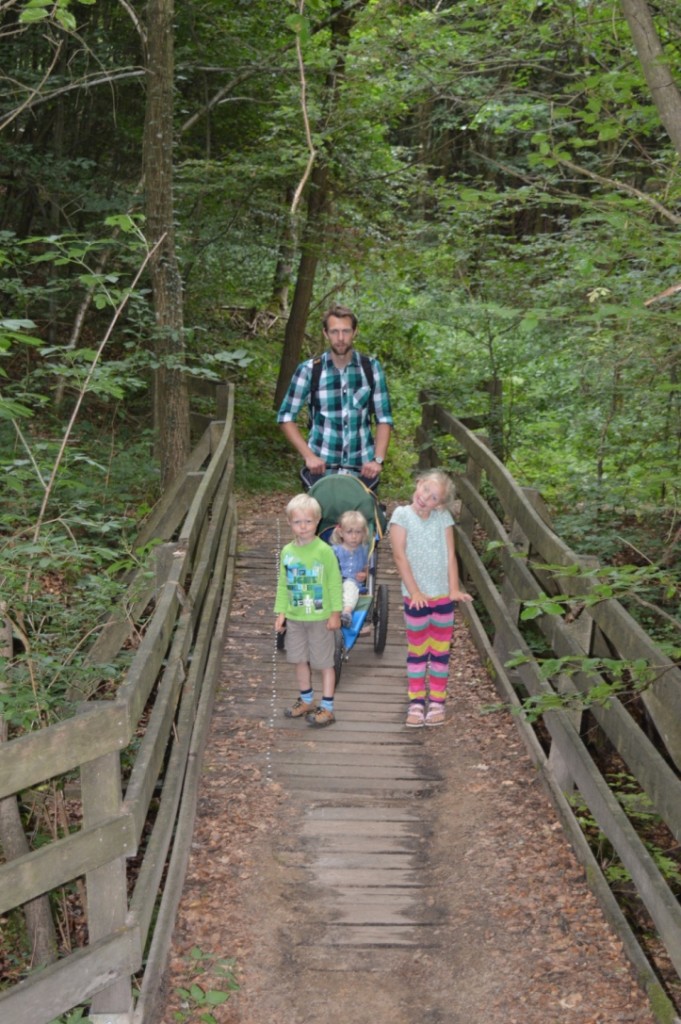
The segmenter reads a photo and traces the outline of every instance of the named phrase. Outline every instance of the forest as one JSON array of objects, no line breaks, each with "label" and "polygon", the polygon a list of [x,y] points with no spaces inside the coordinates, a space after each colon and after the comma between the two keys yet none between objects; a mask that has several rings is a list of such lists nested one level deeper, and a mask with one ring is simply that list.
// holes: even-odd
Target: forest
[{"label": "forest", "polygon": [[74,675],[81,693],[102,681],[85,657],[97,623],[119,594],[123,573],[145,557],[133,544],[136,529],[191,451],[192,381],[232,381],[236,388],[238,484],[243,491],[292,491],[298,464],[275,424],[276,409],[298,360],[322,351],[321,314],[336,301],[359,314],[358,348],[380,358],[388,377],[396,425],[381,488],[392,499],[409,495],[423,390],[481,431],[518,482],[542,492],[558,532],[577,549],[629,572],[631,598],[658,628],[668,651],[679,660],[679,517],[681,449],[681,265],[681,11],[676,0],[220,0],[0,0],[0,451],[2,488],[0,586],[0,741],[63,716]]}]

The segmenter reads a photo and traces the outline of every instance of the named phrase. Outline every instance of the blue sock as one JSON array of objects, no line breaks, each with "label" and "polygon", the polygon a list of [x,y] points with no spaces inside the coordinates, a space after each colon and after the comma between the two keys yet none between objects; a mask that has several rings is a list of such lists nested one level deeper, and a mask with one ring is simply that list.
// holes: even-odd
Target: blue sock
[{"label": "blue sock", "polygon": [[328,698],[324,697],[320,703],[320,707],[324,709],[333,712],[333,698]]},{"label": "blue sock", "polygon": [[312,704],[314,693],[312,688],[300,692],[300,699],[306,704]]}]

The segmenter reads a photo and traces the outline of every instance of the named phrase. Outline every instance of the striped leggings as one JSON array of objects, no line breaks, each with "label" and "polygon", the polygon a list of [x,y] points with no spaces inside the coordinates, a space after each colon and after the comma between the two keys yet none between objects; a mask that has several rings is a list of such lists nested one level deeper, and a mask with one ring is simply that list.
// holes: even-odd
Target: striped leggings
[{"label": "striped leggings", "polygon": [[408,697],[410,701],[426,699],[428,682],[429,698],[436,702],[444,702],[446,697],[451,639],[453,635],[455,602],[448,597],[431,599],[428,605],[420,609],[409,608],[408,601],[403,602],[407,642],[407,661]]}]

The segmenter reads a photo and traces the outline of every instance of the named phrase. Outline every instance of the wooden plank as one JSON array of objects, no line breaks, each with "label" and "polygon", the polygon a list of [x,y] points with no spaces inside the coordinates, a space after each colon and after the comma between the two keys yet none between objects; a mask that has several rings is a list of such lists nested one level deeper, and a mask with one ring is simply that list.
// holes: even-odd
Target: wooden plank
[{"label": "wooden plank", "polygon": [[[334,867],[326,870],[321,878],[317,877],[316,884],[328,889],[341,888],[368,887],[379,888],[384,886],[399,887],[405,890],[414,889],[422,889],[426,886],[422,878],[422,872],[414,868],[392,869],[383,869],[367,867],[361,868],[352,868]],[[305,869],[311,875],[315,875],[315,864],[308,864]],[[405,891],[405,899],[412,897]]]},{"label": "wooden plank", "polygon": [[126,926],[113,936],[92,944],[86,949],[78,950],[66,959],[31,973],[27,980],[0,994],[0,1020],[9,1024],[50,1024],[60,1015],[83,1003],[88,1003],[94,995],[120,977],[128,978],[142,966],[142,952],[137,929],[133,926]]},{"label": "wooden plank", "polygon": [[306,821],[313,822],[321,821],[326,822],[342,822],[346,821],[374,823],[401,822],[412,824],[420,820],[420,815],[406,805],[388,804],[382,805],[378,803],[373,807],[346,805],[311,807],[306,809]]},{"label": "wooden plank", "polygon": [[294,776],[301,777],[305,776],[315,778],[321,785],[330,779],[337,779],[341,774],[343,781],[359,780],[361,784],[370,785],[381,780],[397,781],[412,780],[427,780],[440,779],[439,775],[425,770],[416,765],[410,766],[403,766],[397,769],[393,766],[374,765],[369,767],[351,762],[330,765],[325,759],[312,763],[307,758],[298,760],[276,761],[280,773],[287,778]]},{"label": "wooden plank", "polygon": [[286,783],[289,788],[308,793],[310,798],[319,799],[328,799],[332,796],[346,793],[350,794],[365,795],[370,798],[384,799],[388,796],[407,798],[422,797],[430,793],[435,787],[435,783],[428,781],[414,781],[396,780],[380,785],[370,780],[333,778],[318,779],[292,775],[286,775]]},{"label": "wooden plank", "polygon": [[[403,768],[411,773],[413,769],[412,758],[399,747],[377,748],[370,744],[334,744],[333,747],[328,746],[322,751],[304,749],[305,762],[309,765],[336,765],[343,766],[349,763],[361,769],[378,765],[382,770]],[[300,763],[301,752],[286,749],[275,753],[277,764],[291,764]],[[351,761],[346,757],[351,754]]]},{"label": "wooden plank", "polygon": [[410,843],[415,840],[420,841],[423,836],[428,834],[428,830],[420,819],[406,822],[392,821],[376,821],[369,817],[365,819],[356,819],[335,820],[318,819],[303,821],[299,832],[303,836],[312,836],[319,842],[353,843],[357,842],[378,845],[386,841],[399,844]]},{"label": "wooden plank", "polygon": [[345,835],[337,834],[332,835],[310,831],[305,833],[306,837],[322,855],[333,853],[345,856],[349,854],[383,854],[404,853],[412,855],[417,853],[423,854],[423,834],[416,834],[406,837],[401,837],[391,834],[376,835],[376,834],[367,835],[359,831],[349,832]]},{"label": "wooden plank", "polygon": [[[418,871],[420,867],[419,861],[412,852],[394,851],[377,853],[369,851],[360,852],[332,851],[325,848],[315,853],[312,870],[316,875],[326,879],[327,870],[340,869],[361,872],[368,870],[375,872],[388,872],[385,877],[389,879],[389,873],[394,872],[404,873],[411,871]],[[297,867],[309,861],[308,847],[295,851],[280,850],[279,855],[282,863]]]},{"label": "wooden plank", "polygon": [[164,660],[173,634],[179,609],[181,605],[181,586],[180,582],[185,564],[185,552],[180,552],[173,576],[165,586],[159,600],[156,610],[126,675],[125,681],[118,690],[117,700],[127,707],[131,731],[136,727]]},{"label": "wooden plank", "polygon": [[136,850],[133,822],[130,816],[122,815],[113,819],[62,838],[0,866],[0,914],[5,912],[82,875],[88,869],[102,866],[118,856],[133,856]]},{"label": "wooden plank", "polygon": [[138,533],[135,544],[135,548],[141,548],[157,537],[167,542],[174,536],[187,513],[199,487],[202,477],[199,470],[210,454],[210,433],[207,429],[185,466],[184,473],[178,477],[164,493],[152,510],[148,519]]},{"label": "wooden plank", "polygon": [[413,923],[408,926],[369,926],[362,928],[356,928],[349,926],[329,926],[320,941],[320,945],[338,947],[348,946],[361,947],[383,947],[408,946],[421,949],[439,946],[436,936],[426,934],[431,930],[429,928],[422,929]]},{"label": "wooden plank", "polygon": [[126,705],[118,700],[83,706],[83,713],[30,734],[13,739],[10,743],[0,744],[0,797],[10,795],[72,770],[81,764],[111,752],[125,749],[132,736]]},{"label": "wooden plank", "polygon": [[[113,848],[106,863],[99,866],[89,865],[85,874],[87,897],[88,942],[91,944],[114,935],[126,926],[127,907],[126,857]],[[109,818],[120,814],[122,797],[120,757],[116,752],[81,766],[81,783],[83,822],[86,828],[102,824]],[[132,1004],[131,977],[119,975],[107,985],[102,987],[92,996],[91,1013],[110,1012],[114,1014],[126,1014]]]},{"label": "wooden plank", "polygon": [[202,759],[208,737],[223,647],[222,643],[230,608],[234,582],[234,558],[236,542],[236,504],[231,496],[225,520],[229,526],[224,573],[216,574],[214,585],[216,593],[220,594],[220,606],[210,644],[210,652],[206,663],[190,746],[186,772],[177,822],[176,836],[171,855],[163,894],[146,961],[146,967],[136,1006],[136,1017],[138,1021],[158,1020],[160,1005],[163,1000],[163,986],[175,919],[182,891],[190,853],[200,780]]},{"label": "wooden plank", "polygon": [[191,550],[206,518],[208,508],[224,474],[228,477],[227,489],[231,491],[234,468],[230,455],[233,450],[233,404],[221,434],[219,443],[212,456],[210,463],[182,526],[179,540]]}]

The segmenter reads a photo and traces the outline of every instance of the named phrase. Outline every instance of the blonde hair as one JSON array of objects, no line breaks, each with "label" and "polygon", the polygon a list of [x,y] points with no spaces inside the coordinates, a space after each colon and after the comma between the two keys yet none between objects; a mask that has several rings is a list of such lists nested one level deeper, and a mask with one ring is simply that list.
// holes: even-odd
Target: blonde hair
[{"label": "blonde hair", "polygon": [[340,517],[337,525],[332,532],[330,540],[332,544],[343,544],[342,531],[353,526],[357,526],[362,528],[363,533],[362,542],[365,543],[369,541],[369,527],[366,519],[362,512],[358,510],[346,510]]},{"label": "blonde hair", "polygon": [[456,495],[454,482],[447,472],[439,468],[435,468],[424,471],[416,476],[416,483],[425,482],[432,482],[438,485],[442,490],[443,497],[439,507],[445,508],[451,512],[453,508]]},{"label": "blonde hair", "polygon": [[286,507],[286,516],[289,521],[295,512],[307,512],[313,515],[318,523],[322,517],[322,511],[319,502],[313,497],[306,493],[300,493],[292,498],[288,503]]}]

